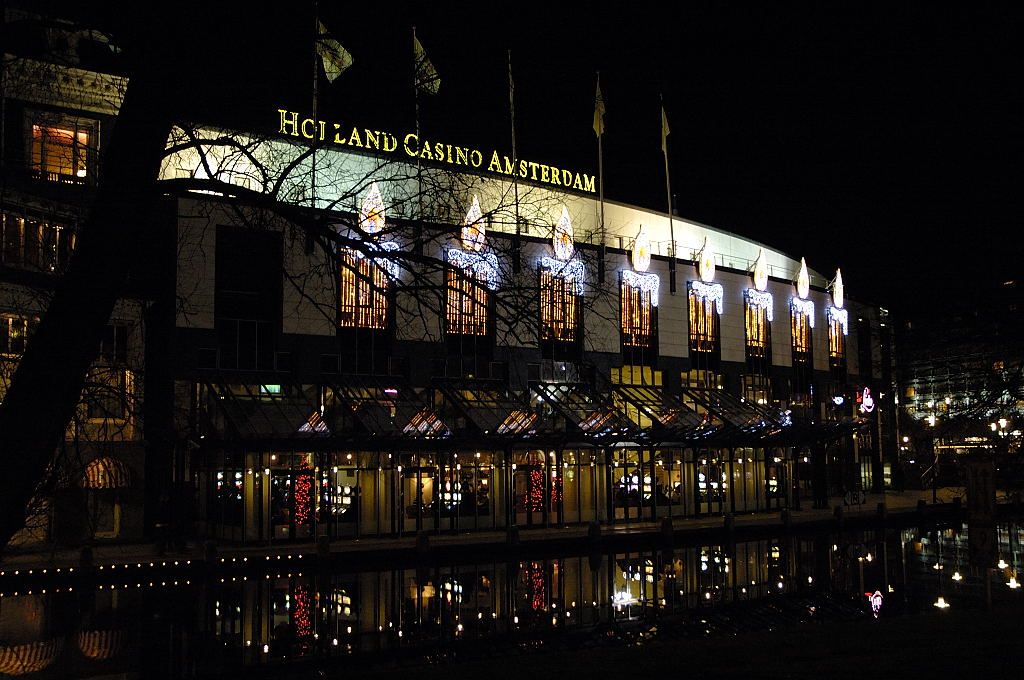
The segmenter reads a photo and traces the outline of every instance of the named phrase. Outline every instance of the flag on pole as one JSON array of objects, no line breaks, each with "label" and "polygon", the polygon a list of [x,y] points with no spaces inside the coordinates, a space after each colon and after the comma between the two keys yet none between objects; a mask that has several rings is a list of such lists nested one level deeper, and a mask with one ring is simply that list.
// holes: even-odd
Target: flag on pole
[{"label": "flag on pole", "polygon": [[663,153],[667,155],[667,138],[670,133],[670,131],[666,113],[664,108],[662,105],[661,110],[661,146]]},{"label": "flag on pole", "polygon": [[353,56],[329,35],[322,22],[318,21],[318,34],[316,47],[317,53],[322,61],[326,77],[331,84],[336,78],[353,64]]},{"label": "flag on pole", "polygon": [[605,130],[604,118],[605,112],[605,106],[600,88],[599,78],[597,84],[595,100],[595,106],[593,127],[596,135],[599,139],[602,136]]},{"label": "flag on pole", "polygon": [[415,81],[417,89],[430,94],[436,94],[438,93],[441,82],[438,72],[428,58],[424,49],[414,33],[414,44],[413,44],[415,64]]}]

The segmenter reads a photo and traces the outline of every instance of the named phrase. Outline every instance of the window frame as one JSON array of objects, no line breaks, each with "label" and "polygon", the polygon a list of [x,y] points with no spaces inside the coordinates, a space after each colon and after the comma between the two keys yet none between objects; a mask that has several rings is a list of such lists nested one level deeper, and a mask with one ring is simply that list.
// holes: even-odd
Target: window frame
[{"label": "window frame", "polygon": [[576,283],[573,277],[560,275],[542,266],[538,271],[539,289],[539,333],[541,342],[571,345],[578,343],[581,338],[582,324],[582,310],[583,296],[577,292]]},{"label": "window frame", "polygon": [[476,269],[466,271],[460,267],[450,265],[446,268],[445,279],[445,329],[447,335],[465,337],[490,337],[493,329],[493,296],[489,287],[486,274]]},{"label": "window frame", "polygon": [[[88,117],[35,110],[26,112],[26,167],[37,180],[59,184],[90,185],[95,184],[96,178],[100,126],[98,120]],[[70,134],[70,144],[54,143],[58,136],[47,131],[58,131]],[[68,168],[61,163],[59,148],[68,149]],[[55,167],[51,165],[52,160],[57,160]]]},{"label": "window frame", "polygon": [[[624,278],[620,278],[620,310],[619,321],[622,349],[656,350],[657,344],[657,336],[658,332],[657,319],[657,307],[653,303],[653,291],[639,289],[628,284]],[[643,327],[646,320],[646,329]]]},{"label": "window frame", "polygon": [[[392,288],[384,267],[367,257],[360,257],[353,249],[345,248],[339,253],[338,276],[338,301],[336,325],[340,329],[386,330],[390,327],[391,301]],[[342,317],[347,313],[351,315],[348,319]]]}]

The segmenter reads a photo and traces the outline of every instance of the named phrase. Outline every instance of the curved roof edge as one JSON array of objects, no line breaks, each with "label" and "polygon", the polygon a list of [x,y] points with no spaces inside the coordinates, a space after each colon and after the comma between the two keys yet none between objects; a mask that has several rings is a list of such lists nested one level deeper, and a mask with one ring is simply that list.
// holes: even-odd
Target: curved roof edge
[{"label": "curved roof edge", "polygon": [[[166,156],[160,171],[160,179],[209,178],[208,167],[216,179],[258,191],[274,190],[278,201],[309,204],[312,194],[319,209],[358,212],[360,200],[372,183],[378,182],[389,214],[415,220],[422,208],[422,219],[449,224],[460,224],[474,196],[478,196],[492,231],[515,232],[517,220],[527,235],[551,238],[564,205],[572,220],[576,242],[630,250],[642,224],[645,228],[655,255],[669,256],[673,234],[678,258],[693,260],[706,240],[719,266],[742,271],[752,269],[760,251],[764,249],[769,275],[779,280],[796,280],[801,261],[761,242],[694,221],[673,216],[660,212],[605,199],[602,229],[599,198],[523,181],[518,182],[499,174],[483,174],[464,168],[424,166],[419,170],[405,159],[329,147],[317,150],[315,174],[308,157],[309,145],[276,136],[260,137],[249,133],[199,126],[188,130],[174,129],[166,144],[177,149]],[[829,279],[810,269],[812,286],[826,288]],[[315,192],[311,192],[311,180],[315,176]],[[199,147],[206,153],[201,160]]]}]

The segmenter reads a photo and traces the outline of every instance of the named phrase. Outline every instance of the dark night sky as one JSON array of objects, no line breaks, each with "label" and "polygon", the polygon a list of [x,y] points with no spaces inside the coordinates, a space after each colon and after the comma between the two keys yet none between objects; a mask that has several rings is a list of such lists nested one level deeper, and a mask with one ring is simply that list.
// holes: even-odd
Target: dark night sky
[{"label": "dark night sky", "polygon": [[[665,206],[658,95],[663,93],[672,131],[669,142],[672,183],[681,216],[756,238],[808,262],[824,274],[841,265],[849,295],[891,305],[898,314],[920,309],[939,292],[945,295],[1021,276],[1022,172],[1022,40],[1024,17],[1020,10],[889,3],[877,7],[820,5],[691,3],[671,9],[626,2],[610,10],[593,3],[581,10],[532,5],[473,3],[389,3],[354,13],[350,3],[319,1],[319,12],[330,32],[354,55],[355,66],[322,91],[322,117],[395,132],[413,129],[411,25],[443,79],[440,94],[423,101],[423,134],[455,143],[509,151],[506,49],[512,50],[520,157],[596,173],[596,143],[592,128],[595,70],[600,70],[606,104],[605,183],[606,197],[662,210]],[[278,105],[309,111],[309,8],[291,5],[292,13],[266,18],[249,14],[230,28],[245,34],[233,50],[238,82],[227,90],[212,80],[195,100],[208,102],[211,121],[272,125]]]},{"label": "dark night sky", "polygon": [[688,4],[673,11],[628,4],[614,14],[593,4],[588,11],[542,10],[513,12],[497,23],[475,2],[443,13],[414,10],[390,21],[352,22],[325,2],[320,5],[325,22],[357,62],[326,94],[331,110],[354,121],[411,128],[409,27],[413,25],[443,80],[440,95],[424,101],[423,130],[440,138],[508,147],[506,49],[512,49],[520,156],[596,172],[596,144],[592,127],[595,71],[600,69],[606,106],[605,187],[609,198],[661,209],[665,206],[658,95],[663,92],[672,132],[669,142],[672,187],[682,216],[760,239],[808,262],[824,274],[841,265],[849,293],[906,310],[941,280],[972,279],[971,285],[1021,276],[1022,173],[1021,16],[994,9],[987,13],[920,5],[876,11],[819,6]]}]

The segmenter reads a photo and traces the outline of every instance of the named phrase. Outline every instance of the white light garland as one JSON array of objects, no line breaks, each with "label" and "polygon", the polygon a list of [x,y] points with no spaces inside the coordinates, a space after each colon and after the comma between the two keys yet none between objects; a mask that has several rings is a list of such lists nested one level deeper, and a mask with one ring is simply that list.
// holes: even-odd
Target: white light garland
[{"label": "white light garland", "polygon": [[791,300],[791,305],[793,309],[807,317],[809,327],[813,329],[815,326],[815,306],[813,300],[807,300],[796,297],[792,297]]},{"label": "white light garland", "polygon": [[829,306],[827,309],[827,314],[830,320],[838,322],[840,324],[844,336],[848,335],[848,313],[846,309],[838,308],[834,306]]},{"label": "white light garland", "polygon": [[766,318],[768,322],[773,322],[773,311],[774,303],[772,294],[767,292],[753,289],[746,289],[745,296],[748,303],[751,307],[764,309],[766,314]]},{"label": "white light garland", "polygon": [[718,313],[722,314],[722,309],[724,294],[724,290],[722,285],[717,283],[707,283],[703,281],[690,281],[691,289],[695,296],[701,299],[709,300],[714,302]]},{"label": "white light garland", "polygon": [[483,275],[487,282],[487,287],[492,290],[496,290],[499,280],[498,260],[495,255],[489,252],[471,252],[450,248],[447,252],[448,262],[457,267],[467,272],[471,271]]},{"label": "white light garland", "polygon": [[562,260],[544,256],[540,258],[540,267],[550,270],[553,275],[572,281],[574,285],[577,295],[583,295],[585,288],[585,266],[583,262],[579,260]]},{"label": "white light garland", "polygon": [[655,274],[637,272],[629,270],[622,270],[622,276],[623,280],[628,286],[646,293],[650,293],[652,306],[658,307],[658,295],[660,284],[660,278]]}]

